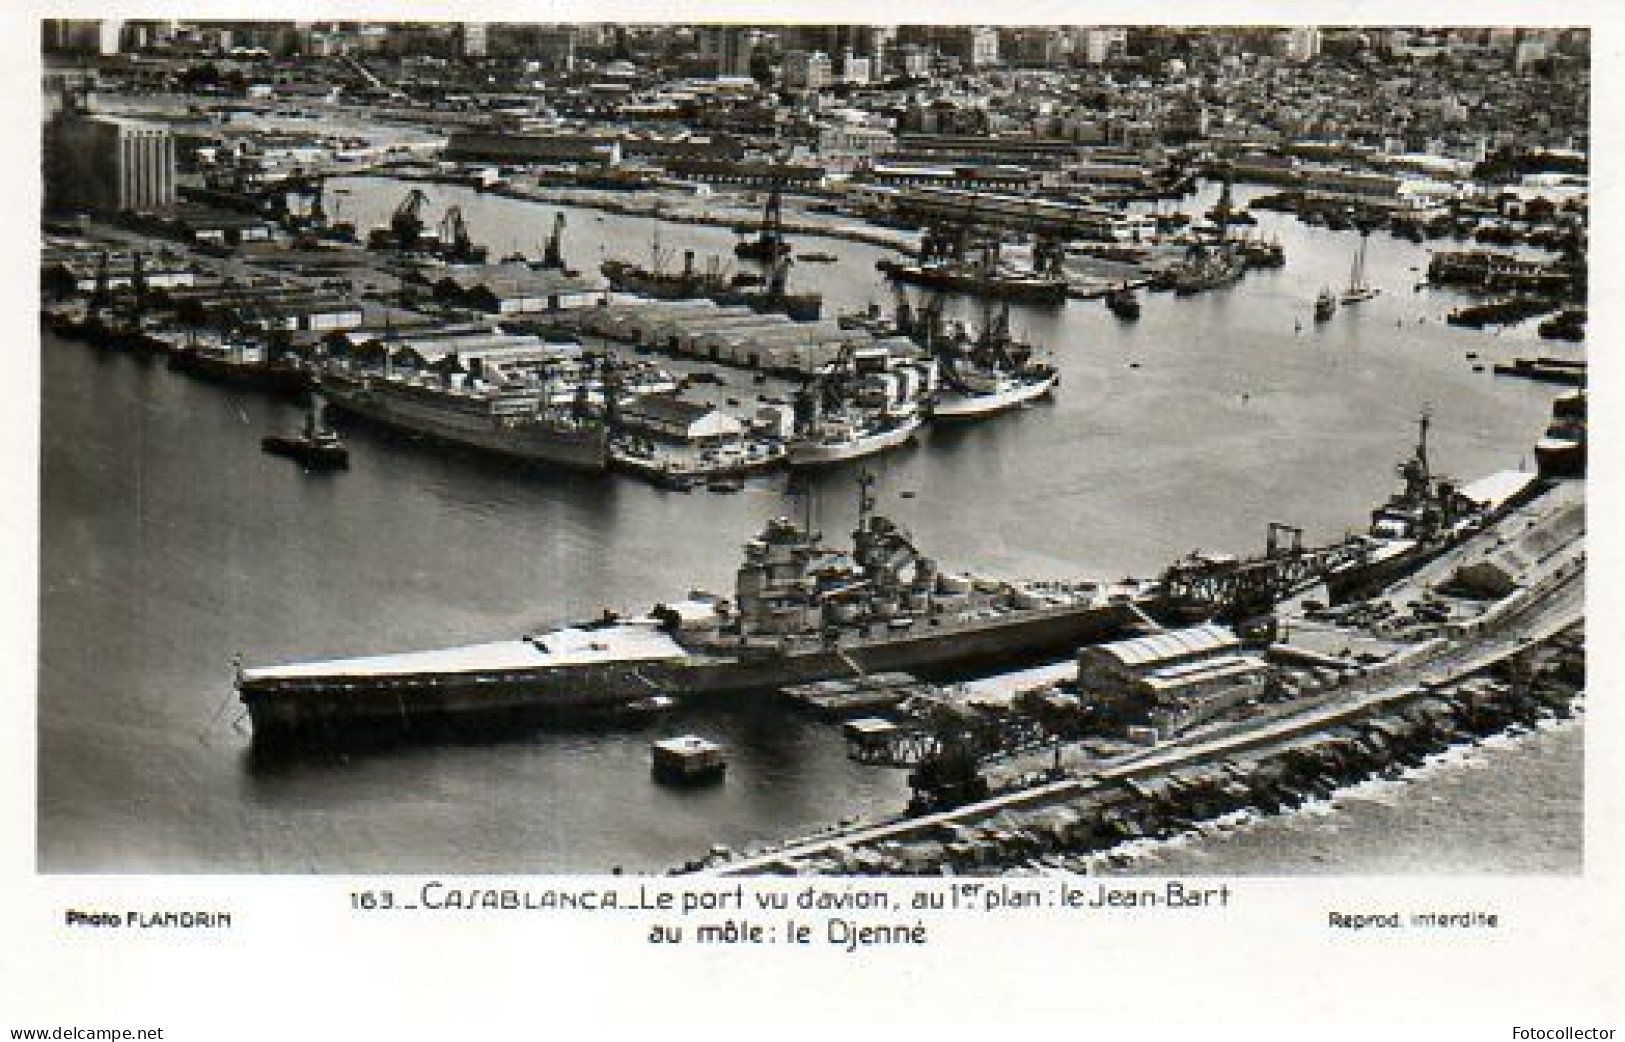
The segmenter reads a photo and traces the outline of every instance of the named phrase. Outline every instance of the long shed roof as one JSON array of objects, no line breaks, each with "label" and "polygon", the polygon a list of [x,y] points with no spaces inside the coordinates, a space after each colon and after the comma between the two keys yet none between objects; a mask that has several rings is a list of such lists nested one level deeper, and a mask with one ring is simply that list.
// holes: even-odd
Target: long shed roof
[{"label": "long shed roof", "polygon": [[1114,658],[1126,666],[1145,666],[1172,659],[1216,652],[1237,646],[1240,642],[1235,633],[1226,627],[1214,623],[1200,626],[1164,632],[1100,645],[1097,650]]}]

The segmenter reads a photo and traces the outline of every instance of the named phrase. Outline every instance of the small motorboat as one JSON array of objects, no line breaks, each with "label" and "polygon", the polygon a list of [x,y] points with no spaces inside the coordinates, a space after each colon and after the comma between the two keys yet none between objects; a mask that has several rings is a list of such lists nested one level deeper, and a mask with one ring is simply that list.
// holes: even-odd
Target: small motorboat
[{"label": "small motorboat", "polygon": [[1329,320],[1335,312],[1338,306],[1338,297],[1327,287],[1322,290],[1315,302],[1314,315],[1316,322],[1323,322]]}]

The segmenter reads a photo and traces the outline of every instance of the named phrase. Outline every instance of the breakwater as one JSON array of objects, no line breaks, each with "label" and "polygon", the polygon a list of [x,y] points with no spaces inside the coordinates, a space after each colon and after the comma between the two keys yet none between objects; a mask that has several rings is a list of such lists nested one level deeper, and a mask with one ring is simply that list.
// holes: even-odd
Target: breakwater
[{"label": "breakwater", "polygon": [[1172,838],[1211,821],[1243,811],[1277,813],[1331,797],[1340,789],[1378,777],[1391,777],[1446,749],[1575,713],[1584,686],[1583,627],[1577,624],[1533,648],[1502,658],[1485,669],[1445,684],[1398,688],[1385,698],[1254,741],[1241,740],[1222,751],[1208,751],[1056,781],[953,812],[881,826],[857,835],[834,835],[806,846],[731,864],[690,863],[685,870],[715,870],[725,874],[997,874],[1025,868],[1068,867],[1071,860],[1106,855],[1125,842]]}]

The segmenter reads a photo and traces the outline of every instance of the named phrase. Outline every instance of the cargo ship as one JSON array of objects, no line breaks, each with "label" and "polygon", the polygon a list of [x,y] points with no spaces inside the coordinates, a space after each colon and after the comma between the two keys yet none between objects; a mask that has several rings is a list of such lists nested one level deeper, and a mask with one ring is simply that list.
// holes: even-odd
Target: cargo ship
[{"label": "cargo ship", "polygon": [[817,293],[790,293],[787,287],[790,258],[782,256],[772,263],[766,280],[742,273],[730,278],[722,267],[714,264],[706,271],[695,270],[693,251],[685,252],[682,270],[675,272],[665,271],[659,261],[657,249],[657,259],[649,268],[612,258],[602,263],[600,271],[612,289],[663,300],[706,299],[723,306],[742,305],[763,313],[782,313],[797,321],[817,321],[822,315],[822,295]]},{"label": "cargo ship", "polygon": [[884,259],[876,263],[877,269],[893,280],[943,290],[1018,302],[1060,304],[1067,299],[1068,282],[1061,276],[1017,271],[1002,267],[990,269],[978,264],[944,259],[919,262],[906,262]]},{"label": "cargo ship", "polygon": [[935,326],[940,313],[933,310],[927,318],[932,324],[926,337],[938,360],[942,384],[931,407],[933,420],[950,421],[976,419],[1006,411],[1050,394],[1060,381],[1056,367],[1038,359],[1032,345],[1017,341],[1010,333],[1008,304],[996,318],[985,311],[981,331],[973,338],[960,322],[946,336]]},{"label": "cargo ship", "polygon": [[952,677],[982,667],[1030,662],[1115,635],[1128,625],[1134,591],[1106,589],[1090,582],[998,582],[942,571],[903,528],[876,512],[870,475],[859,477],[859,511],[850,551],[833,550],[808,526],[778,517],[745,546],[731,599],[697,592],[634,616],[615,616],[502,641],[449,649],[239,669],[235,686],[251,717],[256,743],[334,738],[376,727],[393,731],[434,720],[589,719],[614,715],[650,697],[767,695],[787,685],[880,672],[905,671],[928,677]]},{"label": "cargo ship", "polygon": [[796,468],[826,466],[862,458],[899,447],[908,442],[924,423],[921,415],[895,418],[856,410],[822,416],[799,431],[787,443],[785,459],[789,466]]},{"label": "cargo ship", "polygon": [[925,407],[937,386],[937,367],[901,366],[896,372],[887,368],[889,358],[872,354],[860,359],[857,350],[846,346],[831,365],[797,392],[794,402],[794,430],[786,442],[785,461],[793,468],[826,466],[866,457],[907,444],[925,421]]},{"label": "cargo ship", "polygon": [[[736,244],[735,252],[740,258],[770,264],[791,255],[792,247],[784,234],[782,215],[782,191],[776,184],[770,191],[765,203],[761,225],[755,239],[746,239]],[[746,232],[752,229],[739,229]]]},{"label": "cargo ship", "polygon": [[230,386],[287,393],[302,392],[313,385],[312,373],[303,361],[289,354],[277,352],[264,343],[228,336],[189,336],[186,342],[176,344],[171,351],[168,364],[170,368],[205,380]]},{"label": "cargo ship", "polygon": [[473,449],[526,463],[539,463],[592,472],[605,471],[610,463],[608,426],[581,402],[559,407],[545,386],[497,387],[466,379],[453,380],[440,374],[377,372],[330,366],[317,377],[320,390],[335,409],[396,431],[463,448]]},{"label": "cargo ship", "polygon": [[1179,295],[1190,295],[1219,287],[1238,280],[1245,272],[1247,267],[1246,259],[1233,243],[1222,241],[1218,243],[1196,243],[1191,246],[1185,258],[1167,271],[1164,282]]}]

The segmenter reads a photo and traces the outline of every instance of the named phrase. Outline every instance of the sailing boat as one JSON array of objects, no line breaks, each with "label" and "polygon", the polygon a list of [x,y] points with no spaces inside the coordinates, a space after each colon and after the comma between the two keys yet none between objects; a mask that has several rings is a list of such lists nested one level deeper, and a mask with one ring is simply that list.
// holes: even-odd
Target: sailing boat
[{"label": "sailing boat", "polygon": [[1349,285],[1341,299],[1343,304],[1347,305],[1362,302],[1374,298],[1380,291],[1369,284],[1365,277],[1365,259],[1369,233],[1362,233],[1353,263]]}]

